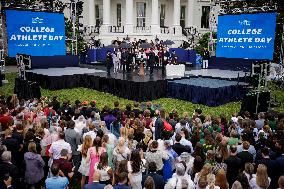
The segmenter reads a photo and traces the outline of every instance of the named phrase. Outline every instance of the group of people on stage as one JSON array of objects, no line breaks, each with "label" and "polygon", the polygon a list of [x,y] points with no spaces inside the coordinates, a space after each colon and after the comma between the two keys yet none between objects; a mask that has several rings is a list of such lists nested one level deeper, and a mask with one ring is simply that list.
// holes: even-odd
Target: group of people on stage
[{"label": "group of people on stage", "polygon": [[[136,42],[132,42],[132,48],[125,49],[123,48],[118,48],[113,52],[108,51],[106,60],[107,71],[109,75],[112,67],[114,74],[118,73],[121,69],[123,73],[127,72],[128,73],[132,71],[138,70],[138,75],[146,75],[145,70],[148,67],[150,71],[150,75],[152,75],[154,67],[162,67],[162,74],[165,75],[165,66],[168,64],[178,64],[178,56],[174,50],[170,52],[168,47],[162,45],[162,41],[159,43],[154,44],[153,42],[150,43],[152,47],[146,48],[141,48],[140,45],[142,44],[141,40]],[[114,43],[118,45],[119,44],[116,40]]]}]

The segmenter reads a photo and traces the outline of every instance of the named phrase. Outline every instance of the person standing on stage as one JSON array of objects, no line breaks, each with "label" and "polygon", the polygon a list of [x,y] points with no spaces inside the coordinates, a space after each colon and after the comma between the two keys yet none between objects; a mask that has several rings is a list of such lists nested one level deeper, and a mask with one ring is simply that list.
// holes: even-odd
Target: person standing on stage
[{"label": "person standing on stage", "polygon": [[106,61],[107,73],[109,75],[110,75],[110,71],[111,69],[113,60],[112,59],[112,55],[110,51],[107,51]]},{"label": "person standing on stage", "polygon": [[164,49],[162,49],[161,57],[162,59],[162,75],[165,75],[165,67],[168,63],[168,59],[170,55],[170,54],[165,47]]},{"label": "person standing on stage", "polygon": [[207,48],[204,48],[203,55],[203,60],[202,67],[203,69],[207,69],[208,67],[208,62],[210,55],[209,50],[208,52]]},{"label": "person standing on stage", "polygon": [[133,59],[132,53],[130,48],[127,52],[128,56],[127,55],[126,66],[127,73],[129,73],[131,70],[131,66]]},{"label": "person standing on stage", "polygon": [[124,48],[121,55],[121,62],[123,73],[125,73],[125,69],[128,57],[128,54]]},{"label": "person standing on stage", "polygon": [[174,64],[178,64],[178,57],[175,51],[176,50],[173,50],[171,56],[171,63]]},{"label": "person standing on stage", "polygon": [[113,66],[114,66],[113,70],[114,74],[117,74],[119,63],[119,59],[117,54],[117,50],[116,52],[112,54]]},{"label": "person standing on stage", "polygon": [[153,49],[151,49],[148,56],[149,56],[148,63],[149,63],[150,71],[150,75],[153,75],[153,70],[155,62],[155,52],[154,54]]},{"label": "person standing on stage", "polygon": [[121,68],[121,49],[118,49],[116,55],[118,59],[118,63],[117,70],[120,70]]}]

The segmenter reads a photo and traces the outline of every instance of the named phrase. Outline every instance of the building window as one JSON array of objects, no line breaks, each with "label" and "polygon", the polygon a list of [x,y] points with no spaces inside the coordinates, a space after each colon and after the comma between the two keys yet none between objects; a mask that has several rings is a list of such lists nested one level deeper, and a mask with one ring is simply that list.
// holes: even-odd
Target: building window
[{"label": "building window", "polygon": [[137,26],[140,27],[145,27],[146,25],[146,3],[141,2],[137,2],[137,11],[136,9],[137,15]]},{"label": "building window", "polygon": [[209,18],[210,10],[210,6],[202,6],[202,10],[201,23],[201,28],[209,28]]},{"label": "building window", "polygon": [[121,4],[117,4],[117,26],[120,27],[121,27]]},{"label": "building window", "polygon": [[160,15],[160,25],[161,27],[165,27],[165,4],[161,4]]},{"label": "building window", "polygon": [[180,26],[183,28],[185,28],[185,15],[186,7],[185,6],[181,6],[180,15]]},{"label": "building window", "polygon": [[103,12],[102,7],[103,9],[102,5],[95,5],[95,14],[96,26],[101,26],[102,24],[102,19],[103,15],[102,17]]}]

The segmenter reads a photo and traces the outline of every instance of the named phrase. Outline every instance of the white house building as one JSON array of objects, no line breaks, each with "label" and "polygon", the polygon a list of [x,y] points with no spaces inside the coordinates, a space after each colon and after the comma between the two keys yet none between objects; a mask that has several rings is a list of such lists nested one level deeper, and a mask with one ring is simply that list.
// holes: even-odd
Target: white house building
[{"label": "white house building", "polygon": [[218,9],[219,8],[211,4],[211,0],[84,0],[83,9],[83,17],[81,21],[85,27],[86,40],[90,36],[95,36],[96,39],[100,39],[103,44],[108,45],[110,44],[112,40],[125,37],[127,35],[131,38],[154,40],[157,37],[163,40],[170,39],[176,42],[175,46],[179,46],[183,41],[187,41],[193,36],[188,33],[201,33],[208,32],[210,27],[216,28]]}]

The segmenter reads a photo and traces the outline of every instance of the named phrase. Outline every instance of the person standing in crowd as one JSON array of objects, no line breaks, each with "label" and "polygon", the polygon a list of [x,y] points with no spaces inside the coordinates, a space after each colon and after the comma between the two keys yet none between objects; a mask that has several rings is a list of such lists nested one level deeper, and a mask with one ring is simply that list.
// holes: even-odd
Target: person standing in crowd
[{"label": "person standing in crowd", "polygon": [[[96,106],[96,101],[91,99],[92,105],[87,104],[89,99],[75,101],[75,106],[70,106],[68,100],[64,100],[56,112],[53,108],[53,99],[44,98],[27,100],[20,99],[18,103],[15,98],[11,101],[12,96],[7,98],[0,96],[0,118],[10,116],[11,120],[5,126],[5,120],[0,126],[3,132],[0,141],[0,188],[24,189],[26,187],[42,188],[45,182],[47,189],[68,188],[78,187],[73,181],[81,179],[81,188],[116,188],[120,189],[141,188],[151,189],[155,188],[180,189],[200,188],[205,189],[235,189],[240,188],[245,189],[284,188],[284,157],[284,142],[283,138],[284,114],[264,116],[263,125],[258,132],[256,121],[248,112],[238,116],[234,113],[231,118],[224,116],[224,114],[203,116],[202,111],[197,108],[192,116],[188,113],[193,110],[187,110],[183,114],[179,108],[166,113],[164,109],[159,110],[151,102],[147,102],[145,107],[141,106],[144,111],[142,116],[138,102],[132,110],[130,103],[125,109],[121,108],[118,102],[114,103],[114,109],[107,106],[108,102],[97,106],[106,106],[100,111]],[[46,172],[51,171],[49,179],[43,176],[43,164],[48,164]],[[77,174],[73,172],[76,162],[81,164]],[[111,109],[114,119],[106,119],[109,113]],[[89,175],[89,184],[86,186],[86,179]],[[167,127],[172,127],[172,131],[168,132]],[[77,160],[82,154],[82,160]],[[165,114],[169,115],[169,119],[166,118]],[[259,118],[263,118],[260,113]],[[269,120],[273,122],[271,126]],[[24,159],[26,163],[22,165]]]},{"label": "person standing in crowd", "polygon": [[99,172],[96,172],[94,175],[93,182],[85,185],[84,188],[85,189],[105,189],[106,185],[107,184],[101,184],[100,181],[101,176]]},{"label": "person standing in crowd", "polygon": [[13,138],[12,137],[12,130],[8,128],[8,129],[5,130],[4,134],[5,138],[2,142],[2,144],[6,146],[7,150],[11,152],[12,159],[12,163],[15,165],[17,165],[18,161],[18,157],[20,148],[20,146],[17,140]]},{"label": "person standing in crowd", "polygon": [[230,155],[224,162],[227,166],[227,177],[230,188],[231,187],[233,183],[236,179],[239,171],[241,169],[242,161],[241,159],[237,157],[237,147],[235,146],[231,146],[230,149]]},{"label": "person standing in crowd", "polygon": [[127,185],[128,175],[126,172],[121,172],[120,174],[119,172],[118,178],[118,182],[119,180],[118,184],[117,184],[112,188],[117,189],[132,189],[131,187]]},{"label": "person standing in crowd", "polygon": [[176,166],[176,176],[171,178],[167,183],[164,188],[167,189],[194,189],[195,187],[195,185],[188,175],[185,172],[186,169],[182,163],[177,163]]},{"label": "person standing in crowd", "polygon": [[92,147],[93,142],[93,138],[89,135],[86,135],[83,140],[83,144],[78,146],[78,151],[81,152],[82,159],[81,162],[80,166],[78,170],[82,175],[81,182],[81,189],[84,189],[84,186],[86,182],[86,177],[88,177],[89,176],[90,164],[86,162],[87,153],[90,147]]},{"label": "person standing in crowd", "polygon": [[89,182],[87,183],[92,183],[93,179],[94,172],[95,168],[95,164],[99,162],[100,161],[100,157],[102,153],[106,152],[106,149],[103,147],[102,146],[101,138],[97,136],[93,141],[93,147],[89,148],[87,153],[86,162],[86,163],[90,163],[89,178]]},{"label": "person standing in crowd", "polygon": [[65,141],[70,144],[72,152],[72,160],[75,166],[74,173],[77,174],[79,167],[81,159],[80,153],[81,152],[77,151],[79,145],[81,145],[80,135],[74,130],[75,124],[75,122],[71,120],[67,124],[67,128],[65,132]]},{"label": "person standing in crowd", "polygon": [[154,189],[164,189],[165,182],[163,178],[164,177],[156,173],[157,169],[155,162],[150,162],[148,165],[148,174],[142,176],[142,185],[146,185],[144,184],[146,181],[147,177],[152,177],[154,181],[155,185]]},{"label": "person standing in crowd", "polygon": [[159,147],[159,143],[156,141],[151,141],[153,142],[149,143],[149,149],[146,153],[145,158],[148,163],[153,162],[155,162],[157,166],[157,173],[161,175],[163,175],[163,169],[164,163],[163,165],[163,160],[167,160],[169,158],[167,154],[164,150],[161,150],[157,147]]},{"label": "person standing in crowd", "polygon": [[69,182],[67,178],[60,172],[59,165],[57,164],[52,164],[51,168],[51,172],[53,176],[49,178],[47,178],[45,182],[46,188],[47,189],[66,189],[68,186]]},{"label": "person standing in crowd", "polygon": [[146,160],[142,158],[143,154],[141,151],[140,151],[136,149],[132,151],[130,161],[128,161],[127,166],[129,175],[130,184],[133,189],[142,189],[142,184],[141,186],[142,180],[142,173],[145,172]]},{"label": "person standing in crowd", "polygon": [[100,155],[100,161],[96,163],[94,167],[95,167],[95,174],[97,171],[100,175],[100,179],[99,180],[100,184],[104,184],[106,185],[111,184],[113,172],[111,167],[108,164],[108,154],[105,152]]},{"label": "person standing in crowd", "polygon": [[208,48],[204,48],[203,53],[203,58],[202,67],[203,69],[207,69],[208,67],[208,63],[210,56],[210,52],[206,49]]},{"label": "person standing in crowd", "polygon": [[252,189],[267,189],[269,187],[271,180],[268,176],[267,171],[267,167],[265,165],[261,164],[259,164],[257,168],[257,170],[256,175],[253,175],[253,177],[249,182],[250,185]]},{"label": "person standing in crowd", "polygon": [[1,156],[0,167],[0,188],[4,188],[5,189],[5,184],[9,178],[10,176],[12,180],[12,181],[10,184],[12,187],[17,189],[21,187],[20,179],[20,175],[19,170],[16,165],[13,164],[11,160],[12,160],[12,156],[11,152],[6,150],[6,151],[3,152]]},{"label": "person standing in crowd", "polygon": [[32,186],[36,189],[41,189],[41,181],[44,176],[44,171],[43,169],[45,164],[42,158],[38,153],[37,155],[36,145],[34,142],[30,142],[28,148],[28,153],[27,151],[24,155],[25,165],[26,165],[25,174],[25,181],[27,185],[27,189],[33,188],[32,187]]}]

